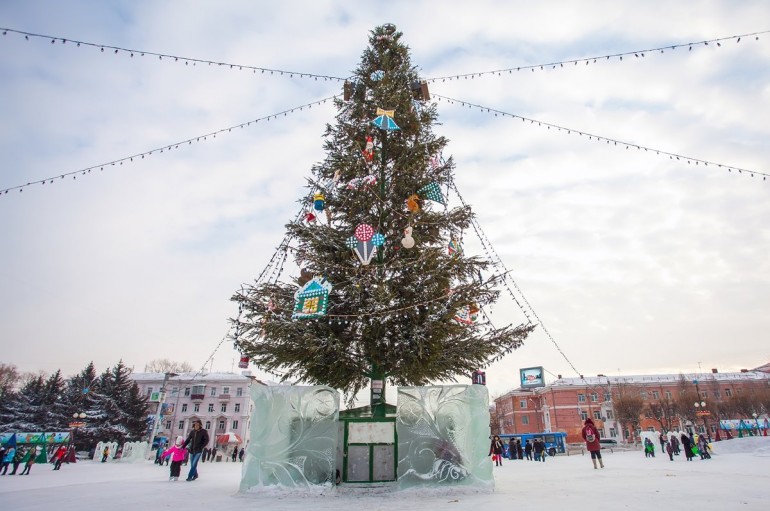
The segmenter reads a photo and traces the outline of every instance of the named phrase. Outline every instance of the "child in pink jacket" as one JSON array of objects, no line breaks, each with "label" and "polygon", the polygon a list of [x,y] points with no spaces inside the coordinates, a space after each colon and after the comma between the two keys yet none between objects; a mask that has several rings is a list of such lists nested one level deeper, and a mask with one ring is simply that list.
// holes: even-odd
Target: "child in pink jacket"
[{"label": "child in pink jacket", "polygon": [[178,436],[175,441],[175,445],[169,448],[162,454],[161,458],[166,458],[171,456],[170,475],[169,481],[177,481],[179,477],[181,469],[181,465],[185,458],[187,450],[182,447],[184,440],[182,436]]}]

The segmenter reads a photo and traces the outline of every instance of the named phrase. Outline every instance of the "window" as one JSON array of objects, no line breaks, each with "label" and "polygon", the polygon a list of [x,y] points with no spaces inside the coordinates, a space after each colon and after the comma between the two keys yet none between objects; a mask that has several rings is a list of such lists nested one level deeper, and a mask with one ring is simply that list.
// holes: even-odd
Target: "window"
[{"label": "window", "polygon": [[672,393],[669,391],[665,391],[665,395],[666,399],[672,399]]},{"label": "window", "polygon": [[188,387],[187,386],[184,390],[184,396],[189,397],[191,393],[191,389]]},{"label": "window", "polygon": [[217,431],[218,430],[220,432],[224,432],[225,430],[225,425],[226,421],[224,420],[219,420],[218,427]]},{"label": "window", "polygon": [[195,403],[194,406],[194,412],[199,412],[200,410],[200,405],[199,403]]},{"label": "window", "polygon": [[724,389],[725,395],[726,397],[730,397],[732,396],[732,392],[731,389],[727,388]]},{"label": "window", "polygon": [[226,413],[227,409],[227,405],[226,403],[222,403],[221,406],[221,411],[222,413]]},{"label": "window", "polygon": [[614,418],[614,414],[612,410],[607,410],[606,413],[607,419],[612,419]]},{"label": "window", "polygon": [[522,424],[524,425],[528,425],[529,423],[529,417],[525,415],[523,416],[522,417]]},{"label": "window", "polygon": [[705,399],[708,398],[708,392],[706,391],[702,391],[700,392],[701,398]]},{"label": "window", "polygon": [[181,411],[183,412],[187,412],[188,406],[187,402],[186,404],[185,402],[183,405],[182,403]]},{"label": "window", "polygon": [[596,393],[591,393],[590,397],[592,402],[598,402],[598,394]]},{"label": "window", "polygon": [[603,398],[604,396],[604,401],[611,401],[611,393],[607,392],[605,392]]},{"label": "window", "polygon": [[153,391],[153,387],[147,387],[147,396],[151,396],[151,395]]},{"label": "window", "polygon": [[208,406],[208,412],[213,412],[214,410],[214,404],[212,403],[211,402]]},{"label": "window", "polygon": [[171,424],[172,424],[171,420],[168,420],[166,423],[166,424],[165,428],[169,430],[171,429]]},{"label": "window", "polygon": [[225,386],[224,388],[223,386],[222,394],[226,394],[229,395],[230,393],[230,388],[229,386]]},{"label": "window", "polygon": [[593,414],[594,419],[601,420],[602,416],[600,411],[594,411]]},{"label": "window", "polygon": [[205,385],[196,385],[192,386],[192,394],[202,395],[205,391]]},{"label": "window", "polygon": [[240,412],[240,403],[235,403],[234,408],[234,412]]},{"label": "window", "polygon": [[206,421],[205,424],[205,428],[203,428],[207,430],[211,429],[211,423],[210,421]]},{"label": "window", "polygon": [[721,397],[721,395],[720,391],[716,390],[715,392],[714,390],[714,397],[718,399],[722,398]]},{"label": "window", "polygon": [[236,420],[234,421],[232,421],[232,430],[235,431],[238,429],[238,421]]},{"label": "window", "polygon": [[577,393],[578,402],[585,402],[586,400],[585,395],[581,393],[579,393],[578,395]]},{"label": "window", "polygon": [[660,398],[660,396],[659,391],[653,391],[652,394],[654,400],[659,400]]},{"label": "window", "polygon": [[640,391],[640,396],[642,400],[646,400],[648,399],[648,395],[647,391]]},{"label": "window", "polygon": [[587,412],[583,411],[580,411],[580,416],[582,421],[585,421],[588,417],[588,416]]},{"label": "window", "polygon": [[520,403],[520,409],[526,409],[527,407],[527,400],[525,399],[520,399],[519,405]]},{"label": "window", "polygon": [[609,430],[609,434],[610,438],[615,438],[617,437],[617,433],[615,428],[614,427],[610,427]]},{"label": "window", "polygon": [[243,393],[243,388],[239,388],[241,387],[237,388],[236,389],[236,397],[242,397]]},{"label": "window", "polygon": [[216,387],[211,387],[210,391],[210,395],[211,397],[215,397],[217,395],[217,391]]},{"label": "window", "polygon": [[178,428],[180,431],[184,429],[184,421],[182,420],[180,420],[178,424]]}]

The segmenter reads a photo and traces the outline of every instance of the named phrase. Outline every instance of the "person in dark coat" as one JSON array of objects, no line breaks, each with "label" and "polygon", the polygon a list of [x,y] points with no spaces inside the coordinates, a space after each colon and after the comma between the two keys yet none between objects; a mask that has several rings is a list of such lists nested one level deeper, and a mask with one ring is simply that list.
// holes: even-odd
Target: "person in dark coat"
[{"label": "person in dark coat", "polygon": [[683,433],[681,435],[681,444],[686,456],[687,461],[692,461],[693,456],[692,449],[692,444],[690,439],[687,434]]},{"label": "person in dark coat", "polygon": [[670,443],[674,453],[674,455],[679,455],[680,453],[680,443],[675,434],[672,434],[670,438]]},{"label": "person in dark coat", "polygon": [[581,434],[582,438],[585,440],[587,449],[591,454],[591,458],[593,463],[594,469],[597,469],[597,460],[600,467],[604,469],[604,466],[601,454],[601,445],[599,439],[599,434],[594,424],[593,420],[589,417],[585,421]]},{"label": "person in dark coat", "polygon": [[190,452],[190,469],[186,481],[195,481],[198,477],[197,466],[204,448],[206,448],[209,442],[209,436],[207,431],[202,428],[202,422],[196,419],[193,423],[193,427],[183,445],[183,447],[188,448]]},{"label": "person in dark coat", "polygon": [[535,461],[539,461],[544,462],[546,461],[546,447],[545,442],[541,439],[535,439],[533,446],[534,457]]},{"label": "person in dark coat", "polygon": [[516,441],[514,438],[511,438],[508,443],[508,445],[509,459],[514,460],[518,459],[517,458]]},{"label": "person in dark coat", "polygon": [[243,462],[243,458],[245,453],[245,449],[242,447],[239,452],[238,454],[238,458],[240,462]]},{"label": "person in dark coat", "polygon": [[532,456],[532,445],[529,440],[526,440],[526,442],[524,448],[525,455],[528,460],[532,461],[533,457]]},{"label": "person in dark coat", "polygon": [[502,460],[503,444],[499,436],[495,435],[491,442],[489,454],[492,458],[496,466],[502,466]]},{"label": "person in dark coat", "polygon": [[517,456],[519,460],[523,460],[524,458],[522,445],[520,439],[516,439],[516,446]]}]

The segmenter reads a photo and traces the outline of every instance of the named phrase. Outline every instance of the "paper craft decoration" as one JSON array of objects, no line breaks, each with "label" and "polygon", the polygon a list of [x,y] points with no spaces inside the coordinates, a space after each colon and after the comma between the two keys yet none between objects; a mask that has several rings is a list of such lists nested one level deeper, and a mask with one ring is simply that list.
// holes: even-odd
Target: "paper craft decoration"
[{"label": "paper craft decoration", "polygon": [[313,197],[314,205],[314,209],[320,212],[324,210],[325,204],[325,198],[323,194],[321,193],[315,193]]},{"label": "paper craft decoration", "polygon": [[325,278],[315,277],[299,289],[295,294],[295,307],[292,315],[292,319],[302,319],[318,317],[325,315],[328,304],[328,298],[333,286]]},{"label": "paper craft decoration", "polygon": [[441,204],[446,205],[446,203],[444,199],[440,189],[437,183],[431,182],[418,190],[417,192],[420,196]]},{"label": "paper craft decoration", "polygon": [[369,265],[377,251],[378,247],[384,246],[385,238],[381,233],[374,233],[373,227],[367,224],[359,224],[354,231],[354,236],[349,237],[346,241],[347,246],[352,249],[360,261],[362,265]]},{"label": "paper craft decoration", "polygon": [[419,198],[418,194],[411,194],[406,200],[406,205],[408,210],[413,213],[416,213],[420,211]]},{"label": "paper craft decoration", "polygon": [[407,249],[413,248],[415,244],[415,240],[412,236],[412,227],[407,227],[404,231],[404,237],[401,241],[402,246]]},{"label": "paper craft decoration", "polygon": [[374,147],[373,140],[371,136],[367,136],[365,148],[363,152],[364,159],[368,162],[372,162],[374,155]]},{"label": "paper craft decoration", "polygon": [[305,220],[308,222],[312,222],[316,220],[316,216],[312,211],[308,211],[305,215]]},{"label": "paper craft decoration", "polygon": [[362,177],[353,179],[347,183],[346,188],[349,189],[359,189],[363,188],[367,186],[373,186],[377,184],[377,176],[372,174]]},{"label": "paper craft decoration", "polygon": [[249,362],[249,357],[247,356],[241,356],[239,362],[238,367],[244,369],[248,368]]},{"label": "paper craft decoration", "polygon": [[376,126],[381,129],[388,131],[396,130],[400,130],[400,128],[393,119],[396,110],[385,110],[381,108],[377,108],[376,115],[378,116],[371,122]]},{"label": "paper craft decoration", "polygon": [[459,256],[462,255],[462,247],[460,243],[454,239],[451,239],[448,244],[448,251],[449,255],[455,255]]},{"label": "paper craft decoration", "polygon": [[470,306],[465,306],[458,310],[454,318],[454,320],[460,323],[468,325],[475,323],[477,321],[479,309],[474,305]]}]

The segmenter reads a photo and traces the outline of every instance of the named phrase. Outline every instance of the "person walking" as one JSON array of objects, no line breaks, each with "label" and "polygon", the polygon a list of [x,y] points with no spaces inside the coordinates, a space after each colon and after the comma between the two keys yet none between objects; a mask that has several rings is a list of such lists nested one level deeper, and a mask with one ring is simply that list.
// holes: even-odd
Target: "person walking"
[{"label": "person walking", "polygon": [[109,456],[110,451],[109,446],[105,446],[102,453],[102,457],[101,462],[104,463],[106,462]]},{"label": "person walking", "polygon": [[707,437],[704,435],[699,435],[698,442],[698,448],[701,459],[710,459],[711,457],[708,451],[709,447]]},{"label": "person walking", "polygon": [[15,475],[19,466],[24,458],[25,452],[23,448],[20,447],[16,449],[16,452],[12,459],[12,464],[13,468],[10,475]]},{"label": "person walking", "polygon": [[518,459],[517,458],[516,441],[513,437],[509,439],[508,445],[509,459],[514,460]]},{"label": "person walking", "polygon": [[682,448],[686,456],[687,461],[692,461],[693,455],[692,449],[692,445],[689,436],[682,432],[681,438],[681,442]]},{"label": "person walking", "polygon": [[243,462],[243,458],[245,453],[245,449],[242,447],[239,452],[238,455],[239,462]]},{"label": "person walking", "polygon": [[503,445],[501,440],[499,436],[495,435],[491,442],[489,454],[492,456],[492,460],[494,461],[496,466],[502,466],[502,459]]},{"label": "person walking", "polygon": [[670,461],[674,461],[673,454],[673,449],[670,442],[667,442],[666,445],[666,451],[669,456],[670,460]]},{"label": "person walking", "polygon": [[66,453],[66,447],[62,444],[53,455],[55,462],[53,470],[60,470],[63,459]]},{"label": "person walking", "polygon": [[671,447],[672,447],[675,456],[680,454],[680,443],[676,435],[672,434],[670,438]]},{"label": "person walking", "polygon": [[532,453],[532,445],[528,439],[527,439],[525,443],[524,450],[526,459],[531,461],[533,460]]},{"label": "person walking", "polygon": [[15,456],[16,452],[15,447],[11,446],[6,451],[1,461],[0,470],[2,473],[2,475],[6,475],[9,466],[12,462]]},{"label": "person walking", "polygon": [[232,462],[236,462],[238,451],[238,447],[236,446],[234,446],[231,456],[231,458]]},{"label": "person walking", "polygon": [[668,441],[667,435],[664,431],[663,433],[661,433],[659,437],[659,441],[661,446],[661,452],[666,452],[666,445]]},{"label": "person walking", "polygon": [[597,460],[600,467],[604,469],[604,466],[601,454],[601,445],[599,441],[599,434],[594,424],[593,420],[589,417],[585,421],[581,434],[582,437],[586,443],[586,448],[590,453],[594,469],[597,469]]},{"label": "person walking", "polygon": [[524,454],[523,448],[521,443],[521,439],[517,439],[516,442],[516,447],[517,457],[520,461],[524,459]]},{"label": "person walking", "polygon": [[33,446],[29,452],[29,456],[26,461],[25,466],[23,470],[19,475],[29,475],[31,466],[35,464],[36,460],[35,460],[37,453],[37,448]]},{"label": "person walking", "polygon": [[202,428],[202,422],[196,419],[193,423],[193,427],[183,445],[183,447],[190,449],[190,469],[186,481],[195,481],[198,477],[197,466],[204,448],[209,444],[209,436],[207,431]]},{"label": "person walking", "polygon": [[171,458],[169,481],[178,481],[181,470],[181,465],[187,454],[187,450],[183,448],[184,440],[182,436],[178,436],[174,445],[165,450],[162,456],[165,458]]}]

